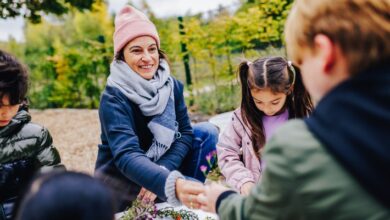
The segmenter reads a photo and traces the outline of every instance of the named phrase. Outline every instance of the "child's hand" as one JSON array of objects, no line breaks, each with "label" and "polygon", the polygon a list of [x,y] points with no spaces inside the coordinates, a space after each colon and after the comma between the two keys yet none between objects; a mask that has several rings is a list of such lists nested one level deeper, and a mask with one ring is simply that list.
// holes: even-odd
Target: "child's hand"
[{"label": "child's hand", "polygon": [[222,193],[229,190],[229,189],[224,186],[213,182],[211,185],[207,185],[206,184],[204,193],[198,195],[197,200],[201,205],[201,207],[200,208],[205,211],[208,212],[216,213],[216,209],[215,205],[218,198]]},{"label": "child's hand", "polygon": [[241,187],[240,191],[241,195],[245,196],[249,195],[249,194],[251,190],[255,185],[253,182],[247,182],[245,183],[241,186]]},{"label": "child's hand", "polygon": [[147,203],[154,202],[154,200],[155,200],[157,196],[153,193],[144,188],[143,187],[137,197],[140,200],[144,203],[146,204]]},{"label": "child's hand", "polygon": [[178,199],[186,206],[192,209],[198,209],[200,208],[200,204],[197,200],[197,195],[204,192],[204,186],[202,183],[181,179],[177,179],[176,182],[176,194]]}]

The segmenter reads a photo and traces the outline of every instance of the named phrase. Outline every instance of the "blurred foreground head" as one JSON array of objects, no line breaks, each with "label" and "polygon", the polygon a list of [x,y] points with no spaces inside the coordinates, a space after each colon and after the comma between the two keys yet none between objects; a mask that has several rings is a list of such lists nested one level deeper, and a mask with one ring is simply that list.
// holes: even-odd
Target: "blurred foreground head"
[{"label": "blurred foreground head", "polygon": [[385,65],[390,59],[390,1],[386,0],[320,0],[316,1],[308,0],[296,0],[286,22],[285,28],[285,32],[288,55],[294,63],[301,67],[304,83],[310,94],[317,101],[336,84],[345,79],[372,68]]},{"label": "blurred foreground head", "polygon": [[114,220],[114,205],[112,195],[108,188],[96,179],[86,174],[74,172],[53,172],[42,176],[36,179],[31,185],[27,193],[21,203],[16,220],[23,220],[107,220]]},{"label": "blurred foreground head", "polygon": [[386,0],[320,0],[316,1],[306,0],[296,0],[287,21],[285,28],[288,54],[298,65],[302,59],[301,54],[302,49],[308,49],[315,53],[317,48],[315,46],[315,36],[319,34],[323,34],[329,37],[333,43],[341,48],[342,52],[347,58],[350,73],[354,74],[370,67],[390,60],[390,1]]}]

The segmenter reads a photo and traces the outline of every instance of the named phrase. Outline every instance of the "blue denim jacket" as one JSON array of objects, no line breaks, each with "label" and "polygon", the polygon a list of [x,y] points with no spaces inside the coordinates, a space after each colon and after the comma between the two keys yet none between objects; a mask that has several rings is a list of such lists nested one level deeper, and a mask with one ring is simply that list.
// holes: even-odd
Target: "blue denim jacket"
[{"label": "blue denim jacket", "polygon": [[147,123],[152,119],[143,115],[137,105],[133,103],[123,94],[116,88],[107,86],[104,91],[100,103],[99,114],[101,126],[101,143],[99,147],[95,170],[102,173],[129,183],[134,183],[147,189],[154,193],[162,200],[166,200],[164,189],[165,183],[170,171],[178,169],[192,146],[193,134],[183,95],[183,85],[174,78],[174,91],[176,119],[179,125],[180,138],[176,139],[170,148],[156,163],[151,161],[145,154],[151,144],[153,136],[147,127]]}]

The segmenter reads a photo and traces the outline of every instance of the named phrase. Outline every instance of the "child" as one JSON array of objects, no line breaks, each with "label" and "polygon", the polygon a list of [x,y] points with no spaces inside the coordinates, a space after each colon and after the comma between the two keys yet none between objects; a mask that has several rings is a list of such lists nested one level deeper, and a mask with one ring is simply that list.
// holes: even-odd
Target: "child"
[{"label": "child", "polygon": [[112,195],[109,189],[102,183],[86,174],[74,172],[51,172],[37,178],[31,185],[30,189],[24,197],[17,215],[17,220],[42,220],[46,219],[55,220],[114,220],[114,204]]},{"label": "child", "polygon": [[293,120],[288,122],[278,130],[267,144],[263,157],[266,163],[260,183],[256,185],[248,197],[243,197],[218,185],[206,186],[204,194],[199,194],[198,199],[204,210],[217,211],[221,219],[330,219],[334,220],[375,219],[390,219],[390,134],[390,15],[390,0],[296,0],[285,25],[287,48],[288,53],[294,62],[301,67],[303,81],[307,89],[317,104],[311,116],[304,120]]},{"label": "child", "polygon": [[309,96],[302,84],[301,77],[297,69],[292,66],[291,63],[280,57],[270,57],[266,58],[258,59],[253,62],[242,62],[239,67],[239,75],[242,87],[242,94],[241,107],[234,112],[231,120],[221,137],[217,145],[218,161],[221,171],[226,178],[227,183],[232,187],[236,189],[244,195],[248,195],[251,189],[258,181],[261,175],[262,166],[261,159],[261,151],[264,145],[269,139],[277,128],[291,118],[302,118],[308,115],[312,109],[312,104]]},{"label": "child", "polygon": [[39,125],[30,122],[31,118],[27,110],[27,105],[25,98],[28,86],[28,74],[26,69],[14,57],[7,53],[0,50],[0,220],[11,219],[12,217],[13,206],[17,198],[34,173],[45,167],[58,165],[60,162],[60,157],[58,152],[52,145],[52,139],[47,129]]}]

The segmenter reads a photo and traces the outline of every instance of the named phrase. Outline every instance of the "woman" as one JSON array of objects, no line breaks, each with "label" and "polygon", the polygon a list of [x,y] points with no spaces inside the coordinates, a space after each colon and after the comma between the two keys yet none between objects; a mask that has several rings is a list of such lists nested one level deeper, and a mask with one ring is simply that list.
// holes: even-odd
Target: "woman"
[{"label": "woman", "polygon": [[203,182],[205,178],[198,167],[206,164],[205,155],[215,149],[218,133],[215,127],[208,123],[197,124],[192,129],[183,96],[183,85],[170,75],[170,71],[166,56],[160,49],[160,40],[154,24],[141,12],[130,6],[125,6],[116,17],[115,22],[114,44],[115,58],[111,65],[110,74],[100,102],[99,114],[101,125],[101,138],[96,165],[96,174],[105,178],[106,182],[113,177],[117,180],[126,184],[126,194],[121,198],[119,211],[123,210],[137,197],[143,201],[153,201],[157,198],[175,204],[179,204],[176,195],[195,194],[203,190],[201,183],[195,183],[179,179],[178,172],[171,172],[178,169],[185,175]]}]

